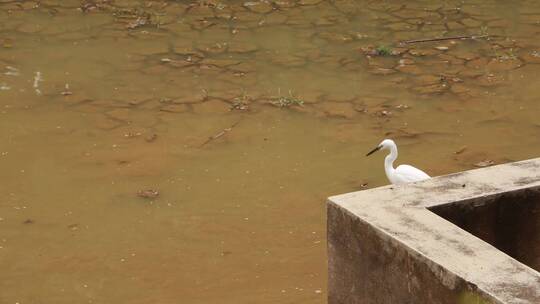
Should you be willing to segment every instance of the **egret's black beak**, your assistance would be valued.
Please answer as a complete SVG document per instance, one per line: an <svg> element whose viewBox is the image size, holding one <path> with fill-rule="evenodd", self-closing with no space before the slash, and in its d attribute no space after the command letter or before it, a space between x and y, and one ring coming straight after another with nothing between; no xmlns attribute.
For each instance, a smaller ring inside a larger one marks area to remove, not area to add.
<svg viewBox="0 0 540 304"><path fill-rule="evenodd" d="M378 146L372 150L368 153L365 155L368 156L381 149L382 147L383 146Z"/></svg>

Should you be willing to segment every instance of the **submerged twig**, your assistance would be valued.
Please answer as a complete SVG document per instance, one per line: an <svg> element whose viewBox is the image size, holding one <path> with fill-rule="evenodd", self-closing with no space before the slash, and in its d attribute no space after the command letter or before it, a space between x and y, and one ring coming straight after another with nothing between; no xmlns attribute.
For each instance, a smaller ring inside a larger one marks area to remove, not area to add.
<svg viewBox="0 0 540 304"><path fill-rule="evenodd" d="M441 41L450 40L460 40L473 39L486 38L491 36L489 35L465 35L461 36L441 37L433 38L417 39L413 40L401 41L400 43L401 45L406 44L420 43L427 42Z"/></svg>
<svg viewBox="0 0 540 304"><path fill-rule="evenodd" d="M229 127L222 130L214 135L209 137L206 141L199 146L200 147L202 147L211 142L223 136L227 133L229 132L240 123L240 120L239 120L233 124Z"/></svg>

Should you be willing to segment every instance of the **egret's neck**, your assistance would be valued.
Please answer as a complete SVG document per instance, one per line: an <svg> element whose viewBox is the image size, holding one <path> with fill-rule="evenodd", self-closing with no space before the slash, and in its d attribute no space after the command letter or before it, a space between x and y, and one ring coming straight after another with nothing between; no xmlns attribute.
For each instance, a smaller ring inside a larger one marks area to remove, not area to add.
<svg viewBox="0 0 540 304"><path fill-rule="evenodd" d="M398 156L397 148L394 146L390 148L390 152L385 158L385 172L387 176L391 176L395 170L393 166L393 162L395 161Z"/></svg>

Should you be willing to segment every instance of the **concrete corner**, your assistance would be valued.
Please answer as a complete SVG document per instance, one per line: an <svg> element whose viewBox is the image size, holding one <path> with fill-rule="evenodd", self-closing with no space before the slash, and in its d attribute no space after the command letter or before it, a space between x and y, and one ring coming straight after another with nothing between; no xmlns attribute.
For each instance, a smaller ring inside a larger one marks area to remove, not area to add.
<svg viewBox="0 0 540 304"><path fill-rule="evenodd" d="M377 303L400 304L444 303L459 304L477 303L540 304L540 198L540 158L433 178L423 182L397 186L393 185L331 197L328 206L329 304Z"/></svg>

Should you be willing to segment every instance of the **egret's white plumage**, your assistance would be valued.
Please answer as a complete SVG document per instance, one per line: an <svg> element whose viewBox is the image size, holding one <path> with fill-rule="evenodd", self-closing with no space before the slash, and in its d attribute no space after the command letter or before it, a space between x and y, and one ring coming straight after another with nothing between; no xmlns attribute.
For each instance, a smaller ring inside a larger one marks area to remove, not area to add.
<svg viewBox="0 0 540 304"><path fill-rule="evenodd" d="M399 184L418 181L425 180L430 178L430 176L421 170L409 165L401 165L396 168L393 167L393 163L397 158L398 154L397 147L393 140L385 139L374 149L367 154L367 156L379 150L390 150L390 152L385 158L385 172L387 177L392 184Z"/></svg>

